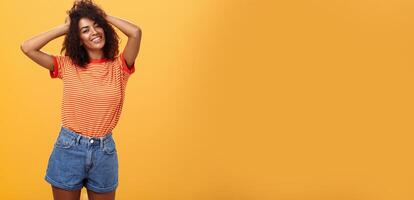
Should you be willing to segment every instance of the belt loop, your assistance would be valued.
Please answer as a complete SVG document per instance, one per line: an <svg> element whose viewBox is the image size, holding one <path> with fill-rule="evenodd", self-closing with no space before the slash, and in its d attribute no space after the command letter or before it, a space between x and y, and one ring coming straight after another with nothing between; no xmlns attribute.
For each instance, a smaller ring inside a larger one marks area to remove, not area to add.
<svg viewBox="0 0 414 200"><path fill-rule="evenodd" d="M79 144L80 144L81 135L78 135L76 139L76 143Z"/></svg>
<svg viewBox="0 0 414 200"><path fill-rule="evenodd" d="M100 139L100 148L103 149L103 141L104 141L102 136Z"/></svg>

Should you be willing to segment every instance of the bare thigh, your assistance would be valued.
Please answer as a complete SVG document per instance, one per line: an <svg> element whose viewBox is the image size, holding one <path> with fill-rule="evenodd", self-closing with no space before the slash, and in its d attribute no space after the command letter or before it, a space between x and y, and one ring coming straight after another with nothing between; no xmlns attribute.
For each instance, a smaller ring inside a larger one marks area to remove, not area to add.
<svg viewBox="0 0 414 200"><path fill-rule="evenodd" d="M54 200L79 200L80 198L81 190L78 190L70 191L62 189L52 186L52 189Z"/></svg>
<svg viewBox="0 0 414 200"><path fill-rule="evenodd" d="M90 200L115 200L115 190L111 192L103 193L97 193L90 190L87 190L88 198Z"/></svg>

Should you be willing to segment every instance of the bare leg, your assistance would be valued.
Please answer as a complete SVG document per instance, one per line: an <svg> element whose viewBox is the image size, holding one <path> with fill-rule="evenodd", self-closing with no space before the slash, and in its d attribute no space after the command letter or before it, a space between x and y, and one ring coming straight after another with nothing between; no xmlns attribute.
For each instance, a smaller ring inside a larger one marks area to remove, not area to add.
<svg viewBox="0 0 414 200"><path fill-rule="evenodd" d="M89 200L115 200L115 192L116 192L115 190L111 192L103 193L97 193L90 190L87 190L87 192Z"/></svg>
<svg viewBox="0 0 414 200"><path fill-rule="evenodd" d="M54 200L79 200L80 198L81 190L74 190L72 191L66 190L52 186L52 188L53 196Z"/></svg>

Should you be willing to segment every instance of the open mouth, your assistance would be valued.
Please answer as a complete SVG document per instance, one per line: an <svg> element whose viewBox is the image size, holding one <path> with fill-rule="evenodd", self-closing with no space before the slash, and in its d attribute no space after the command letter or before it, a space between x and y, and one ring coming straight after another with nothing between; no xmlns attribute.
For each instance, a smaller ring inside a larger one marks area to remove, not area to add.
<svg viewBox="0 0 414 200"><path fill-rule="evenodd" d="M94 43L100 43L102 41L102 37L100 36L98 36L93 38L90 40Z"/></svg>

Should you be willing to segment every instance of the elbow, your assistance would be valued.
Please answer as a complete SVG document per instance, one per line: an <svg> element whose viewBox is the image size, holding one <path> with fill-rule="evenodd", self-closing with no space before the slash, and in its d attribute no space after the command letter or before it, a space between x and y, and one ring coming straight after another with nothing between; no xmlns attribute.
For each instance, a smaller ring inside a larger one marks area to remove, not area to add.
<svg viewBox="0 0 414 200"><path fill-rule="evenodd" d="M131 36L135 38L140 38L142 33L141 29L140 29L137 25L132 32Z"/></svg>
<svg viewBox="0 0 414 200"><path fill-rule="evenodd" d="M27 43L25 42L23 42L20 46L21 51L25 54L27 55L30 51L28 47L27 48Z"/></svg>

